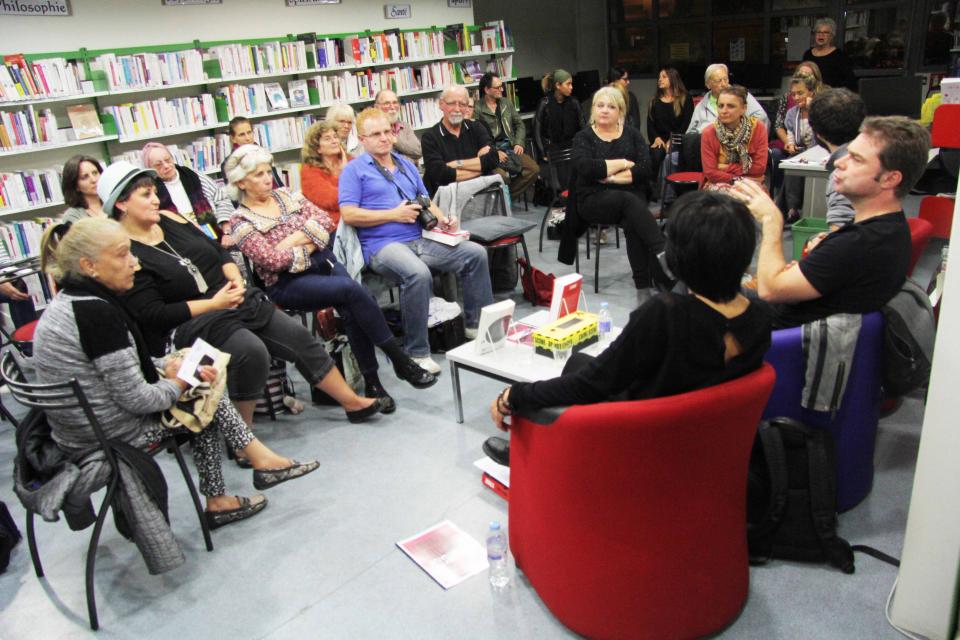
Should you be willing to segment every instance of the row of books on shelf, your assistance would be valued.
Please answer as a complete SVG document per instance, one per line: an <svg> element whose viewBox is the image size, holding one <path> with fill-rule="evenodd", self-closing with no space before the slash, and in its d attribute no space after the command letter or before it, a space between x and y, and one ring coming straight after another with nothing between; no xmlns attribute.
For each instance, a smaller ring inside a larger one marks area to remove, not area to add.
<svg viewBox="0 0 960 640"><path fill-rule="evenodd" d="M333 102L372 99L381 89L391 89L401 94L421 90L439 90L453 81L454 75L453 65L448 62L435 62L413 67L396 67L377 71L370 69L363 71L344 71L338 74L318 76L310 79L311 86L315 88L319 97L320 104L328 104Z"/></svg>
<svg viewBox="0 0 960 640"><path fill-rule="evenodd" d="M487 52L514 47L512 35L502 19L479 24L479 29L472 29L462 24L449 25L443 28L444 54L450 55L462 52Z"/></svg>
<svg viewBox="0 0 960 640"><path fill-rule="evenodd" d="M257 83L249 85L227 85L218 89L218 95L225 100L229 118L239 115L246 115L261 114L284 109L306 107L310 105L307 80L294 80L287 83L289 98L284 94L283 89L279 83Z"/></svg>
<svg viewBox="0 0 960 640"><path fill-rule="evenodd" d="M61 186L61 168L54 167L43 169L29 170L10 172L0 172L0 212L6 209L16 209L34 207L63 202L63 196Z"/></svg>
<svg viewBox="0 0 960 640"><path fill-rule="evenodd" d="M275 41L266 43L250 45L237 44L217 45L208 50L208 59L218 60L222 77L227 78L245 75L305 71L309 69L306 43L302 41L284 42Z"/></svg>
<svg viewBox="0 0 960 640"><path fill-rule="evenodd" d="M84 77L77 64L68 62L65 58L51 58L27 62L22 54L3 56L3 63L0 67L0 101L10 101L25 100L43 97L56 97L82 94Z"/></svg>
<svg viewBox="0 0 960 640"><path fill-rule="evenodd" d="M440 121L442 114L439 107L439 99L435 98L425 98L407 102L402 104L400 110L400 120L414 128L425 128L433 125Z"/></svg>
<svg viewBox="0 0 960 640"><path fill-rule="evenodd" d="M218 134L214 136L203 136L183 145L166 145L175 163L190 168L199 173L212 173L219 172L220 166L233 149L228 134ZM126 161L138 166L142 166L140 150L133 150L111 156L111 162Z"/></svg>
<svg viewBox="0 0 960 640"><path fill-rule="evenodd" d="M51 218L37 218L30 220L7 222L0 224L0 253L5 252L12 261L38 255L44 229L56 221Z"/></svg>
<svg viewBox="0 0 960 640"><path fill-rule="evenodd" d="M91 64L91 69L103 71L106 77L108 88L113 91L131 89L161 88L165 86L206 81L201 53L196 49L158 53L145 52L127 55L118 55L111 53L100 55Z"/></svg>
<svg viewBox="0 0 960 640"><path fill-rule="evenodd" d="M66 134L58 129L56 117L50 109L38 110L31 105L20 111L0 111L0 148L5 150L30 145L62 142L66 140Z"/></svg>
<svg viewBox="0 0 960 640"><path fill-rule="evenodd" d="M135 137L174 129L204 126L214 127L219 125L213 96L207 93L197 96L188 96L177 98L160 97L156 99L105 107L102 112L112 117L116 124L118 134L122 137Z"/></svg>

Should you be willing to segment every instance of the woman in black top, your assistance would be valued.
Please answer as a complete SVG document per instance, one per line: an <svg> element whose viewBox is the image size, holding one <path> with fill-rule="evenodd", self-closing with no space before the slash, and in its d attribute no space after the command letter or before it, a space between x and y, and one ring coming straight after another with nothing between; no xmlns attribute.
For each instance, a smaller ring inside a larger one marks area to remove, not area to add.
<svg viewBox="0 0 960 640"><path fill-rule="evenodd" d="M630 80L628 71L622 67L612 67L608 73L608 85L619 89L623 96L625 104L624 117L626 126L634 127L639 130L641 126L641 120L639 108L639 103L636 97L629 89Z"/></svg>
<svg viewBox="0 0 960 640"><path fill-rule="evenodd" d="M839 88L844 87L857 92L857 82L853 70L853 64L846 54L833 44L836 33L836 22L829 18L821 18L816 21L814 28L814 46L803 53L802 60L815 62L818 66L822 76L822 82L830 87Z"/></svg>
<svg viewBox="0 0 960 640"><path fill-rule="evenodd" d="M652 398L679 394L729 381L759 368L770 345L772 312L766 303L746 298L740 292L741 279L750 262L755 248L756 228L746 206L724 194L700 191L686 194L676 201L671 217L671 229L665 256L672 272L688 285L688 294L661 293L633 311L621 334L596 359L579 354L570 359L561 377L535 383L518 383L507 388L491 405L491 416L498 427L505 430L504 417L516 411L530 411L545 407ZM484 445L502 457L503 442Z"/></svg>
<svg viewBox="0 0 960 640"><path fill-rule="evenodd" d="M689 126L693 113L693 101L689 96L677 70L671 67L665 67L659 72L656 95L651 98L648 110L647 125L647 136L650 141L652 168L652 175L660 179L660 168L665 157L670 151L671 139L673 135L683 135Z"/></svg>
<svg viewBox="0 0 960 640"><path fill-rule="evenodd" d="M107 168L98 185L105 212L119 221L132 240L131 250L140 262L134 285L126 297L128 306L142 328L150 353L155 356L163 355L169 334L174 331L174 345L178 348L190 346L198 337L232 355L228 368L228 393L246 423L251 425L256 401L263 394L271 355L294 363L308 383L324 390L343 406L351 422L362 421L381 410L380 400L359 397L346 383L319 342L298 321L277 310L259 289L246 287L238 268L227 251L178 214L160 210L153 171L140 169L126 162L120 162Z"/></svg>
<svg viewBox="0 0 960 640"><path fill-rule="evenodd" d="M571 233L578 234L582 232L577 226L581 221L592 224L621 224L627 243L627 252L636 288L641 289L656 285L669 286L668 279L659 267L657 256L663 249L664 239L648 207L650 172L649 148L642 134L635 128L624 125L625 105L620 91L612 87L603 87L595 93L592 103L591 127L580 131L574 138L572 163L575 177L571 198L576 197L576 207L568 207L567 218L572 224L565 226L561 252L565 254Z"/></svg>
<svg viewBox="0 0 960 640"><path fill-rule="evenodd" d="M572 96L573 88L572 76L564 69L558 69L544 77L541 84L546 95L543 99L542 114L539 122L540 128L539 134L542 142L543 150L549 158L551 150L561 150L571 148L575 134L583 128L583 114L578 100Z"/></svg>

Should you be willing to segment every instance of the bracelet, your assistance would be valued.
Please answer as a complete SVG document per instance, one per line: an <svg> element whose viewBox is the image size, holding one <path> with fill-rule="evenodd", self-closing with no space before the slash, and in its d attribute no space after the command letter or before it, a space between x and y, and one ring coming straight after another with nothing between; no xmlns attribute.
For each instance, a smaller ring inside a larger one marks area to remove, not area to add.
<svg viewBox="0 0 960 640"><path fill-rule="evenodd" d="M506 387L497 398L497 409L502 415L507 416L512 415L512 410L507 400L504 399L505 394L510 390L510 387Z"/></svg>

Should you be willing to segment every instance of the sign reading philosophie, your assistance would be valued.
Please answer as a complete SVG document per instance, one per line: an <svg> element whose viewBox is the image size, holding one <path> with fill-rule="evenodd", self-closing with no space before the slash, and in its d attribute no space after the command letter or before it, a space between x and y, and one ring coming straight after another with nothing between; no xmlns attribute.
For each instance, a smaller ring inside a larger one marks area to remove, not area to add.
<svg viewBox="0 0 960 640"><path fill-rule="evenodd" d="M312 6L334 4L340 4L342 0L286 0L286 6L291 7Z"/></svg>
<svg viewBox="0 0 960 640"><path fill-rule="evenodd" d="M448 8L454 8L463 9L472 7L472 0L447 0Z"/></svg>
<svg viewBox="0 0 960 640"><path fill-rule="evenodd" d="M386 19L406 19L412 17L411 4L388 4L384 6L384 15Z"/></svg>
<svg viewBox="0 0 960 640"><path fill-rule="evenodd" d="M0 0L0 15L32 16L43 17L66 17L71 15L69 0Z"/></svg>

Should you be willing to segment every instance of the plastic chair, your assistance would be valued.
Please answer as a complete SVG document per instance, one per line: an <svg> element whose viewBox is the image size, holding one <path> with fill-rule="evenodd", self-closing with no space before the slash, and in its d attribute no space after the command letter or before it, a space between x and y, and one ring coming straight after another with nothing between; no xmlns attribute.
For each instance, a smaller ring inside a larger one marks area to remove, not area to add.
<svg viewBox="0 0 960 640"><path fill-rule="evenodd" d="M783 416L796 419L809 426L826 429L833 437L836 445L837 471L837 510L842 511L851 509L864 499L871 490L874 472L873 458L876 434L880 414L881 394L880 378L884 324L881 311L864 315L845 392L839 408L834 414L803 409L800 404L804 383L805 361L802 344L802 326L773 331L771 347L765 360L777 370L777 381L764 413L764 418Z"/></svg>
<svg viewBox="0 0 960 640"><path fill-rule="evenodd" d="M118 463L112 450L108 445L103 430L78 381L74 378L62 382L43 384L27 383L11 352L7 350L0 360L0 377L10 390L12 396L22 405L43 410L81 408L89 422L104 453L105 459L111 470L106 493L98 511L87 551L85 577L88 613L91 630L98 630L99 626L93 578L98 544L104 523L119 482ZM171 435L148 451L152 456L164 450L172 453L175 457L191 496L201 527L207 551L213 551L212 541L197 489L188 470L180 448L181 440ZM26 520L27 538L32 561L38 579L44 576L35 535L34 512L27 509Z"/></svg>
<svg viewBox="0 0 960 640"><path fill-rule="evenodd" d="M749 576L746 537L746 480L749 457L761 412L773 387L775 373L766 365L753 373L713 387L665 398L568 407L513 419L511 431L510 544L517 564L550 611L566 626L585 637L616 639L700 637L721 630L737 616L747 597Z"/></svg>
<svg viewBox="0 0 960 640"><path fill-rule="evenodd" d="M921 201L919 213L919 218L930 222L933 226L932 237L949 240L952 227L952 222L955 204L955 199L939 196L925 196Z"/></svg>
<svg viewBox="0 0 960 640"><path fill-rule="evenodd" d="M933 232L933 226L929 221L919 218L909 218L907 221L910 228L911 240L911 254L908 271L908 275L911 274L917 262L922 255L928 243Z"/></svg>

